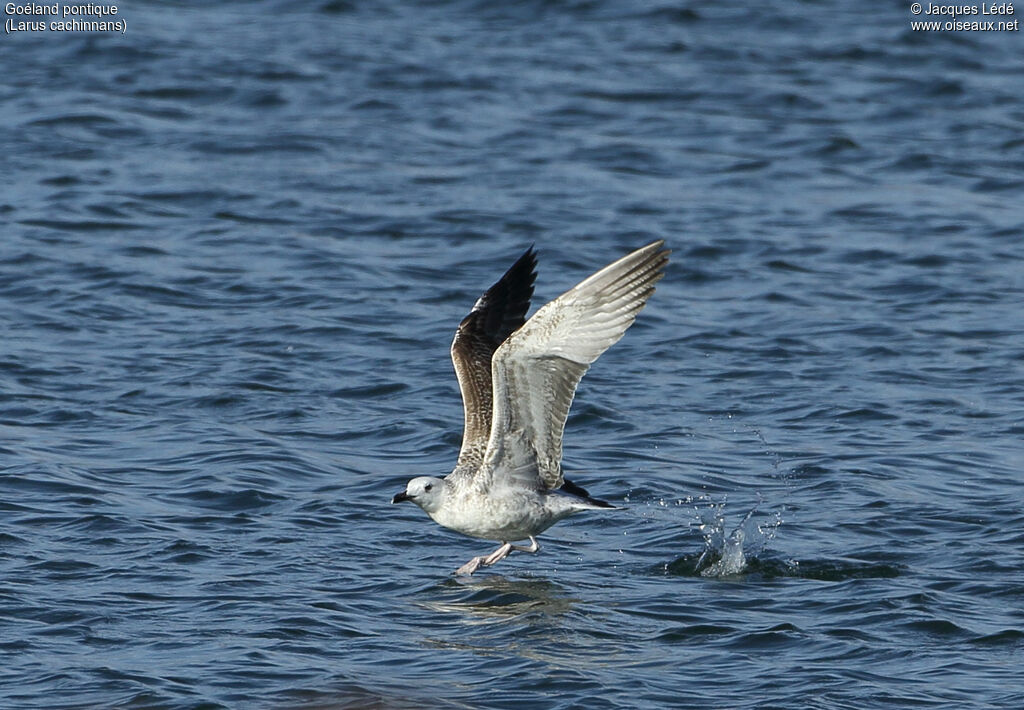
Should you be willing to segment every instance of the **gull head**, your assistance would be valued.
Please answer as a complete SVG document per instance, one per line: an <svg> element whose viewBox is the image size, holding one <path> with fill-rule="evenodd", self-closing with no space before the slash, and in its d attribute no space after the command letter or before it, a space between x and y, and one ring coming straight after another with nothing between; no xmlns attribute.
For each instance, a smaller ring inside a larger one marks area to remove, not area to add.
<svg viewBox="0 0 1024 710"><path fill-rule="evenodd" d="M392 500L392 504L410 500L429 514L436 512L442 505L447 492L447 483L442 479L434 477L422 476L410 480L407 485L406 490L395 495Z"/></svg>

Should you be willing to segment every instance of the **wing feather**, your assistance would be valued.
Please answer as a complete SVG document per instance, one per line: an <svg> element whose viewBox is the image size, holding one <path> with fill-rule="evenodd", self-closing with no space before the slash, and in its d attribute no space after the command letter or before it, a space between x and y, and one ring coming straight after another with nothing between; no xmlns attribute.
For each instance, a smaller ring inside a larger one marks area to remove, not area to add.
<svg viewBox="0 0 1024 710"><path fill-rule="evenodd" d="M662 278L669 253L659 240L628 255L606 267L541 308L497 349L492 358L493 416L484 462L478 476L483 479L500 476L518 484L558 489L563 483L561 468L562 438L565 423L578 383L591 364L624 334L653 292L655 283ZM492 480L482 480L480 485L491 486Z"/></svg>
<svg viewBox="0 0 1024 710"><path fill-rule="evenodd" d="M492 420L492 399L491 362L494 352L509 335L524 324L532 295L535 278L536 256L531 246L510 268L506 273L479 298L470 312L459 325L451 345L451 355L464 404L464 433L457 466L477 467L483 460Z"/></svg>

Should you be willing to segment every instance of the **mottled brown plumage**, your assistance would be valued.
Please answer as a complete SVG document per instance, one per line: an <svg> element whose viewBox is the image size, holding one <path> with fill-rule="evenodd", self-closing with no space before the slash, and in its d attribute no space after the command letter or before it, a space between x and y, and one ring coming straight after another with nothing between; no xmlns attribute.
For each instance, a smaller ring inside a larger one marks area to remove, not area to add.
<svg viewBox="0 0 1024 710"><path fill-rule="evenodd" d="M464 404L464 434L457 465L477 467L482 462L490 433L492 417L492 356L499 346L515 331L525 323L525 316L529 308L536 276L536 256L531 246L504 275L479 298L469 314L460 323L451 346L451 353Z"/></svg>

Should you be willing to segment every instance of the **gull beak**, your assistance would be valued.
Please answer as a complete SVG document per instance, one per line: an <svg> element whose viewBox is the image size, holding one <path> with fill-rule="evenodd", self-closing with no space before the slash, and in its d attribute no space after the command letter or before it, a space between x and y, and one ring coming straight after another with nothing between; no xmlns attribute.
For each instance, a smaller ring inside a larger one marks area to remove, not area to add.
<svg viewBox="0 0 1024 710"><path fill-rule="evenodd" d="M391 503L394 504L406 501L411 501L412 497L408 495L404 490L394 496Z"/></svg>

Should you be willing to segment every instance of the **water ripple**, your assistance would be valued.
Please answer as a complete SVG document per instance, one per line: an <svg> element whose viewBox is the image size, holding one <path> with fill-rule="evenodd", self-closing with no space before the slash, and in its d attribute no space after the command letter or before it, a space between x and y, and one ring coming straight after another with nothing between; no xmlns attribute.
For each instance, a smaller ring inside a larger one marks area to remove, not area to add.
<svg viewBox="0 0 1024 710"><path fill-rule="evenodd" d="M177 708L706 707L1018 707L1022 628L1020 471L1022 406L1020 146L1019 45L1010 33L912 33L906 9L812 4L670 6L613 2L283 3L272 0L237 6L124 8L125 37L11 35L21 55L3 75L0 278L4 343L0 354L0 646L7 654L0 706ZM537 304L556 296L619 252L661 237L675 250L668 274L633 329L589 371L566 427L565 464L571 478L622 509L561 524L544 536L538 555L516 554L489 573L456 580L449 572L491 545L459 537L388 501L410 475L447 473L460 445L461 408L448 354L453 327L502 268L532 243L541 254Z"/></svg>

